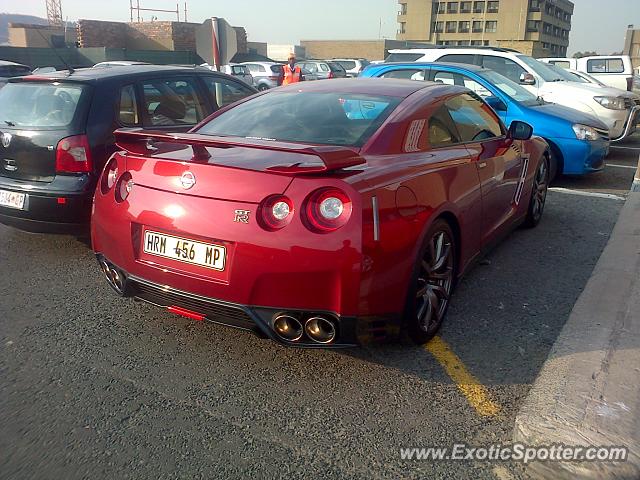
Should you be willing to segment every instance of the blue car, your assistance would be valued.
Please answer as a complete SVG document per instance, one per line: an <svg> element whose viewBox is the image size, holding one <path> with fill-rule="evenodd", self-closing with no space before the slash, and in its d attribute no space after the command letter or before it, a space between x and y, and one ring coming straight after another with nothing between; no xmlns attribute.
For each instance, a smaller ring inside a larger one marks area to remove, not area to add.
<svg viewBox="0 0 640 480"><path fill-rule="evenodd" d="M523 121L533 126L535 134L545 139L550 146L551 155L550 175L552 179L557 173L581 175L601 170L605 167L604 158L609 152L609 134L607 125L593 116L567 107L544 102L518 84L494 71L477 66L465 64L411 62L413 63L386 63L370 65L359 75L365 77L400 78L439 82L467 87L483 98L496 112L507 126L514 120Z"/></svg>

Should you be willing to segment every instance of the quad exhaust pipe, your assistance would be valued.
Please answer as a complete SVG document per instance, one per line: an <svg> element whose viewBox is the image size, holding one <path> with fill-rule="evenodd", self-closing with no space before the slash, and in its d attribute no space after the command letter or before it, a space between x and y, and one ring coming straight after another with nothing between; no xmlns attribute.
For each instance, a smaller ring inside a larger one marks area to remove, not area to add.
<svg viewBox="0 0 640 480"><path fill-rule="evenodd" d="M313 316L302 322L295 314L282 313L274 315L273 324L273 329L279 338L288 342L298 342L305 336L314 343L323 344L331 344L336 338L337 334L337 330L335 322L322 316Z"/></svg>
<svg viewBox="0 0 640 480"><path fill-rule="evenodd" d="M119 269L102 257L100 257L98 261L101 269L111 287L120 295L124 295L126 287L126 280L124 275Z"/></svg>

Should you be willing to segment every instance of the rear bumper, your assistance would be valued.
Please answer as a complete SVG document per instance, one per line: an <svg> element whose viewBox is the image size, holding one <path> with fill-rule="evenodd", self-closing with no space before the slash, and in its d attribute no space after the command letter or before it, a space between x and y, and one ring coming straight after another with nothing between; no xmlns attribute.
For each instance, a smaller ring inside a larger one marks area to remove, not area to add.
<svg viewBox="0 0 640 480"><path fill-rule="evenodd" d="M605 140L588 141L575 139L559 139L549 138L561 151L563 158L563 174L572 175L582 175L599 171L605 167L605 158L609 150L609 142Z"/></svg>
<svg viewBox="0 0 640 480"><path fill-rule="evenodd" d="M111 268L116 268L122 280L121 287L116 287L110 279L108 281L117 293L124 297L130 297L144 301L161 308L177 308L202 315L207 322L248 331L262 338L268 338L287 346L307 348L349 348L374 341L378 337L381 326L397 335L398 330L393 319L372 319L359 321L354 317L336 315L332 312L255 306L250 306L202 296L163 285L129 274L112 263L99 252L96 256L100 264L106 262ZM276 334L273 328L273 318L280 313L296 316L303 323L308 319L315 316L321 316L335 322L337 329L336 341L329 344L323 344L312 341L306 334L298 341L287 341Z"/></svg>
<svg viewBox="0 0 640 480"><path fill-rule="evenodd" d="M24 211L0 206L0 223L27 231L42 233L82 233L87 229L90 219L93 190L90 178L87 174L80 176L59 176L51 183L26 182L0 177L0 190L5 190L25 194L27 198Z"/></svg>

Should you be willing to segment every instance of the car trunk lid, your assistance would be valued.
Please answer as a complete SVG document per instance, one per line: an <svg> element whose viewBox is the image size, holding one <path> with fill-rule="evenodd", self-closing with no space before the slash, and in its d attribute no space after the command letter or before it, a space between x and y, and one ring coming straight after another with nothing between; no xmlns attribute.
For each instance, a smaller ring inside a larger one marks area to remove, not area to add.
<svg viewBox="0 0 640 480"><path fill-rule="evenodd" d="M318 147L256 139L218 137L196 134L166 134L135 129L116 131L116 144L125 151L126 166L135 184L181 194L210 198L258 203L269 195L283 193L295 175L318 174L364 163L356 149L345 147Z"/></svg>

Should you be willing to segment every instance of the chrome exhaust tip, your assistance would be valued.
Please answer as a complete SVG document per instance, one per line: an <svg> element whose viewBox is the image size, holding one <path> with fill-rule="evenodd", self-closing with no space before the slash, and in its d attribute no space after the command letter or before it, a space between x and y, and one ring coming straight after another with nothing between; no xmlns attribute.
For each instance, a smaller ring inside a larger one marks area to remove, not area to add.
<svg viewBox="0 0 640 480"><path fill-rule="evenodd" d="M303 336L304 330L302 323L296 318L287 314L277 314L273 320L273 328L276 334L282 339L291 342L299 341Z"/></svg>
<svg viewBox="0 0 640 480"><path fill-rule="evenodd" d="M122 295L124 292L125 281L122 274L115 267L111 266L109 269L108 279L117 292Z"/></svg>
<svg viewBox="0 0 640 480"><path fill-rule="evenodd" d="M322 344L327 344L333 342L336 337L336 328L334 322L331 321L323 317L316 316L308 319L305 323L305 331L308 337L314 342Z"/></svg>

